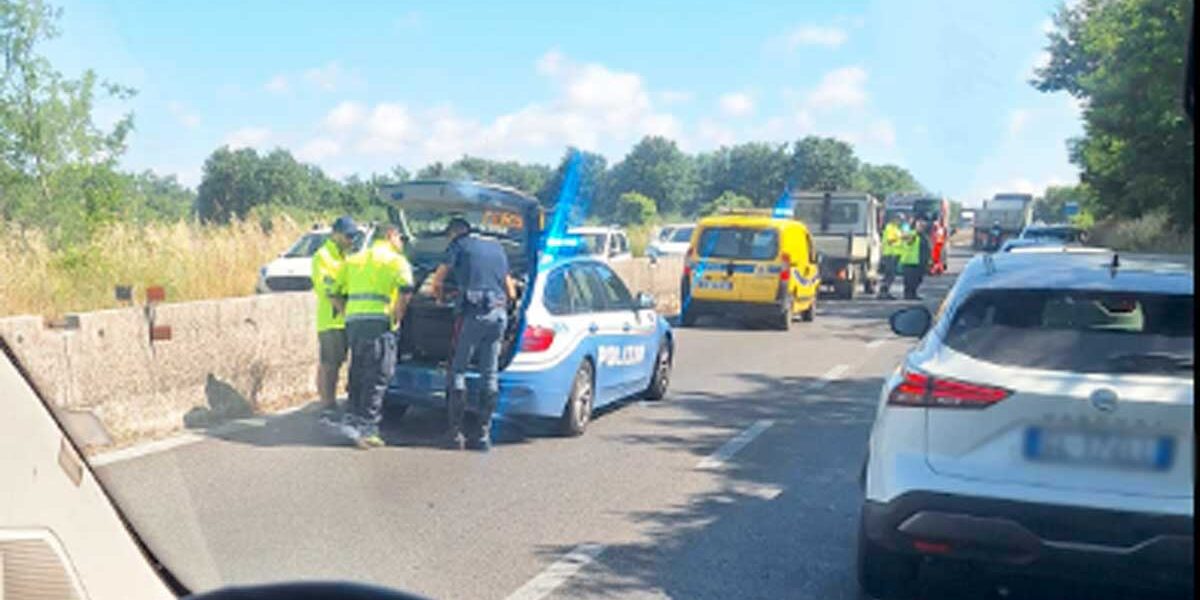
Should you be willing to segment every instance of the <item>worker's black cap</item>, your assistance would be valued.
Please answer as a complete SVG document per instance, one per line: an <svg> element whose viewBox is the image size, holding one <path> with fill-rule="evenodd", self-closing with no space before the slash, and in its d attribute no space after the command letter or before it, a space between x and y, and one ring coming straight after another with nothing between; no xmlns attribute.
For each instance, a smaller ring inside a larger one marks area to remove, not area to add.
<svg viewBox="0 0 1200 600"><path fill-rule="evenodd" d="M332 231L335 233L339 233L352 236L358 233L358 228L352 218L344 215L335 220L332 226Z"/></svg>
<svg viewBox="0 0 1200 600"><path fill-rule="evenodd" d="M447 231L457 228L468 232L472 229L470 223L464 218L460 216L451 217L447 225Z"/></svg>

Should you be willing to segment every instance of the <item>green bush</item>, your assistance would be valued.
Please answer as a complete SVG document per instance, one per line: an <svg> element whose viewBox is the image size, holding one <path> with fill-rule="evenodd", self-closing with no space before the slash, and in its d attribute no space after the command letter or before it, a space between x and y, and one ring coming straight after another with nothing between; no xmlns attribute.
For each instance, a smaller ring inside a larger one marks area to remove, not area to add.
<svg viewBox="0 0 1200 600"><path fill-rule="evenodd" d="M654 200L637 192L628 192L623 194L618 198L617 211L617 219L623 225L645 225L654 221L657 215L657 206Z"/></svg>

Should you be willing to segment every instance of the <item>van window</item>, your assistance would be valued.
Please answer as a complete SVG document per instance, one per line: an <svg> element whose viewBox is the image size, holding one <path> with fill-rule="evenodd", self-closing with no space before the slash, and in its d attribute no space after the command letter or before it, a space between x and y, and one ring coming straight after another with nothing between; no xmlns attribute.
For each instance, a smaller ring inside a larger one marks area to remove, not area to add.
<svg viewBox="0 0 1200 600"><path fill-rule="evenodd" d="M771 228L722 227L704 228L698 242L698 252L702 257L753 260L773 260L778 254L778 232Z"/></svg>

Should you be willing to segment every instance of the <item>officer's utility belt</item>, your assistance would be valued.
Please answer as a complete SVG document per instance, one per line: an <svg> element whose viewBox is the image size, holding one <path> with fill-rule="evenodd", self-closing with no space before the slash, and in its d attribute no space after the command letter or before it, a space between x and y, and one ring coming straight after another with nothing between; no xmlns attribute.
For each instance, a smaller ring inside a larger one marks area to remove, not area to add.
<svg viewBox="0 0 1200 600"><path fill-rule="evenodd" d="M506 306L507 300L506 295L488 290L467 290L462 296L462 305L463 309L476 310L490 310L496 308L502 308Z"/></svg>

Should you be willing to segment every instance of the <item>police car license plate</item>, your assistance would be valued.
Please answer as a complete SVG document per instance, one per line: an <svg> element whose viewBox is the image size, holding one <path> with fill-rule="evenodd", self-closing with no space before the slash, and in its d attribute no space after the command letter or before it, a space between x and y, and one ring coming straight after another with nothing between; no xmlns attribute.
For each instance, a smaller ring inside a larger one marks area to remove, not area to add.
<svg viewBox="0 0 1200 600"><path fill-rule="evenodd" d="M1024 456L1031 461L1063 463L1085 466L1113 467L1163 471L1169 469L1173 461L1175 440L1170 436L1130 435L1110 432L1049 429L1030 427L1025 431Z"/></svg>
<svg viewBox="0 0 1200 600"><path fill-rule="evenodd" d="M713 280L703 279L698 282L698 289L725 290L732 290L732 282L725 280Z"/></svg>

